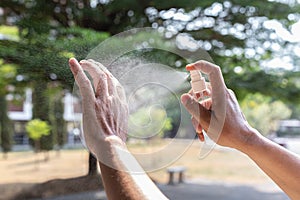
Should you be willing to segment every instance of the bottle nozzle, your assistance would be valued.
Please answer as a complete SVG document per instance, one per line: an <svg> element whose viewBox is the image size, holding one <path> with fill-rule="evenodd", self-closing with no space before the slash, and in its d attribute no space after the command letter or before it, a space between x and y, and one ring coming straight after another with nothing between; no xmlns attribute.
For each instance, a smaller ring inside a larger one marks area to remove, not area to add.
<svg viewBox="0 0 300 200"><path fill-rule="evenodd" d="M198 93L202 92L207 89L206 87L205 78L203 77L202 76L201 72L197 70L192 70L191 72L190 70L191 78L191 85L193 92L194 93Z"/></svg>

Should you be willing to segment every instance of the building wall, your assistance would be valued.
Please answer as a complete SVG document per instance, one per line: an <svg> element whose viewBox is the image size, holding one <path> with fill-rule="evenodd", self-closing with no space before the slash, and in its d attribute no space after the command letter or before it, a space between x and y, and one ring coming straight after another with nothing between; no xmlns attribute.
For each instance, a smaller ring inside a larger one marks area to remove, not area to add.
<svg viewBox="0 0 300 200"><path fill-rule="evenodd" d="M29 140L27 136L25 127L27 122L32 119L32 111L33 107L32 102L32 90L28 88L25 91L25 98L21 105L13 105L9 100L9 107L8 116L13 122L14 129L14 133L13 137L15 145L29 145ZM64 113L63 115L64 119L67 123L67 144L73 144L80 143L80 136L79 138L81 127L80 129L81 124L80 122L81 120L80 105L78 100L70 93L66 93L64 98L62 99L64 103ZM7 99L10 100L12 99Z"/></svg>

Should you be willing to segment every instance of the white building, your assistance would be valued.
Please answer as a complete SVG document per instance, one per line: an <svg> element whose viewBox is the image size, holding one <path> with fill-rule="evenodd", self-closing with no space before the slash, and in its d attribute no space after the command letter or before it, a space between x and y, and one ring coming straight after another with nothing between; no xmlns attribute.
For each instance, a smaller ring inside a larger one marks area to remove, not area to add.
<svg viewBox="0 0 300 200"><path fill-rule="evenodd" d="M25 91L25 98L23 102L19 105L14 105L16 104L9 103L8 108L8 117L13 121L14 127L14 134L13 138L16 145L27 145L29 142L26 132L25 127L27 122L31 120L33 116L32 111L33 107L32 100L32 90L28 88ZM80 112L80 105L78 99L74 97L71 93L66 93L63 99L64 105L64 110L63 117L67 124L67 133L68 135L67 144L73 144L81 142L79 136L80 132L80 128L81 124L80 125L82 115ZM8 94L7 98L8 102L11 102L12 98Z"/></svg>

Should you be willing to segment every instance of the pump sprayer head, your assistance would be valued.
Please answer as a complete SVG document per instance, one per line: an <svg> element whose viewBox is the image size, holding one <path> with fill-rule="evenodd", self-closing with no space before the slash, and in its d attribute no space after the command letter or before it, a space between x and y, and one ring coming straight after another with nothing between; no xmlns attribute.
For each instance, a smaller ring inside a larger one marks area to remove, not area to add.
<svg viewBox="0 0 300 200"><path fill-rule="evenodd" d="M205 78L203 77L202 76L201 72L197 70L192 70L191 72L190 70L191 80L191 86L194 93L198 93L202 92L207 89L206 87Z"/></svg>

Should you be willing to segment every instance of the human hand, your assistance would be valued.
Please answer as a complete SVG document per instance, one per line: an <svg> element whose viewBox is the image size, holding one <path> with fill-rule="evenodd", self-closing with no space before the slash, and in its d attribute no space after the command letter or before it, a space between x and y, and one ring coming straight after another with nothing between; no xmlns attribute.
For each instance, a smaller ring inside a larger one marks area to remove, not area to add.
<svg viewBox="0 0 300 200"><path fill-rule="evenodd" d="M195 63L187 65L186 69L189 71L192 70L199 70L208 75L211 87L211 91L207 94L209 98L201 102L197 102L192 96L191 94L182 94L181 100L183 104L192 116L192 121L197 133L201 132L202 128L204 129L210 138L220 145L231 147L241 150L245 147L244 146L253 132L253 128L249 125L241 111L234 93L226 87L219 67L211 63L204 61L199 61Z"/></svg>
<svg viewBox="0 0 300 200"><path fill-rule="evenodd" d="M82 99L83 121L84 138L88 148L99 160L101 156L105 156L103 152L107 151L107 145L112 145L125 146L126 136L127 138L128 122L128 107L125 94L123 88L116 78L101 64L92 60L83 60L79 63L75 58L71 58L69 61L70 68L72 72L76 82L78 85ZM83 70L88 72L92 79L93 85L86 75Z"/></svg>

